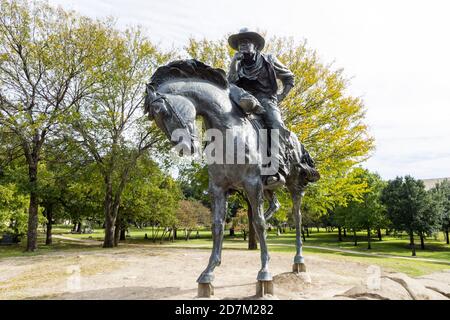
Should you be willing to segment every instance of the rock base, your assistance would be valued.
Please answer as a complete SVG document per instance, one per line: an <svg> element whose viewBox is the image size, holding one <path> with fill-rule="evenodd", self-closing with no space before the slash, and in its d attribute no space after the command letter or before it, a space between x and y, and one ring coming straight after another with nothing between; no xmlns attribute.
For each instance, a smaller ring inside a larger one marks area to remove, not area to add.
<svg viewBox="0 0 450 320"><path fill-rule="evenodd" d="M292 267L292 271L295 273L306 272L306 267L304 263L294 263Z"/></svg>
<svg viewBox="0 0 450 320"><path fill-rule="evenodd" d="M258 298L262 298L266 295L274 295L274 290L273 281L257 281L256 286L256 297Z"/></svg>
<svg viewBox="0 0 450 320"><path fill-rule="evenodd" d="M198 286L198 297L201 298L209 298L214 295L214 288L212 284L210 283L199 283Z"/></svg>

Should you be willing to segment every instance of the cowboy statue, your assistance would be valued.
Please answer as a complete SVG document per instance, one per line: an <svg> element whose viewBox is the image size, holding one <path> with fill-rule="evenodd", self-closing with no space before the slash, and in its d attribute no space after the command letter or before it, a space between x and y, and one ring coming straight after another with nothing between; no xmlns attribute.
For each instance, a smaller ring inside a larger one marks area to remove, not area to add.
<svg viewBox="0 0 450 320"><path fill-rule="evenodd" d="M284 124L278 104L286 97L294 85L294 74L273 55L261 53L266 41L259 33L243 28L236 34L231 35L228 39L229 45L237 51L231 62L227 80L241 89L233 100L237 100L242 109L247 113L253 113L261 115L267 129L278 129L279 139L270 140L272 150L279 150L277 156L279 168L277 175L267 177L266 184L284 184L287 172L285 157L286 148L290 133ZM307 180L314 181L318 179L318 173L315 168L313 160L305 150L306 159L299 159L298 163L301 165L307 175ZM282 92L278 94L277 78L281 81L283 88Z"/></svg>

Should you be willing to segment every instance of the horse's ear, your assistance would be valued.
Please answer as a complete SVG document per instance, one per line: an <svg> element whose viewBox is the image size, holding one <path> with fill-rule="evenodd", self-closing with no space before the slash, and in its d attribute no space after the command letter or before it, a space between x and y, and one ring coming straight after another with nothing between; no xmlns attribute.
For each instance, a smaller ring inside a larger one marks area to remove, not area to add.
<svg viewBox="0 0 450 320"><path fill-rule="evenodd" d="M150 109L151 105L151 102L156 98L156 94L155 89L149 82L146 86L145 94L144 107L144 111L149 114L150 118L153 118L153 115Z"/></svg>
<svg viewBox="0 0 450 320"><path fill-rule="evenodd" d="M151 97L153 97L156 93L156 91L154 87L151 83L148 83L146 86L146 94L150 96Z"/></svg>

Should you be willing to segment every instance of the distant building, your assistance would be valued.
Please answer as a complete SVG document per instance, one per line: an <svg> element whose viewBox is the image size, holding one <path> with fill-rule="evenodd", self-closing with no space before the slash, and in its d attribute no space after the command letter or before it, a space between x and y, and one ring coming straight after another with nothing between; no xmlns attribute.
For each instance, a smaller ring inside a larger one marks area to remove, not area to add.
<svg viewBox="0 0 450 320"><path fill-rule="evenodd" d="M446 180L450 181L450 177L446 178L442 178L426 179L421 179L423 182L425 186L425 189L428 190L434 187L435 187L436 184L441 182L445 180Z"/></svg>

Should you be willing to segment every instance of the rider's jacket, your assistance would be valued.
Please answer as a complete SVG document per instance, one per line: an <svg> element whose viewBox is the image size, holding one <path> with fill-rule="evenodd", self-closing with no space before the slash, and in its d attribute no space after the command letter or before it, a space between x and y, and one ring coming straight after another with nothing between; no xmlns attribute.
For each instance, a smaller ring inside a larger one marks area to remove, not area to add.
<svg viewBox="0 0 450 320"><path fill-rule="evenodd" d="M292 72L278 60L275 56L271 54L257 53L255 63L251 66L247 66L240 61L232 61L231 66L235 65L235 68L229 69L228 78L229 82L235 84L254 95L259 96L262 94L267 97L276 97L278 89L277 80L278 79L282 82L283 86L290 85L294 86L294 76Z"/></svg>

